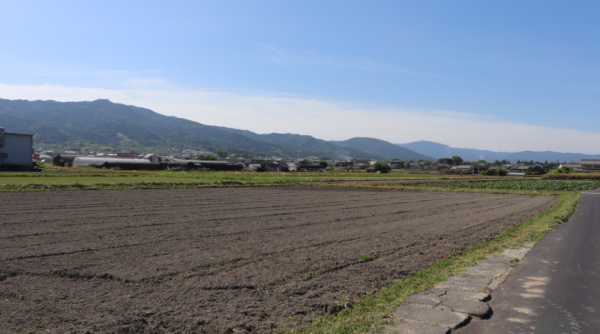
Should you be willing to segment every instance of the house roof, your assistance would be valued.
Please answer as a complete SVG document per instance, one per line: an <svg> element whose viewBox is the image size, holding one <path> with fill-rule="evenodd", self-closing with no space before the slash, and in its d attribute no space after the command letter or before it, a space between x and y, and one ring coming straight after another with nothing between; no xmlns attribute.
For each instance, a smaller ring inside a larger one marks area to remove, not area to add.
<svg viewBox="0 0 600 334"><path fill-rule="evenodd" d="M467 169L471 170L472 168L472 166L470 165L457 165L459 166L454 166L450 168L453 169Z"/></svg>
<svg viewBox="0 0 600 334"><path fill-rule="evenodd" d="M33 134L20 133L8 132L4 132L4 134L11 135L16 135L29 136L33 136Z"/></svg>
<svg viewBox="0 0 600 334"><path fill-rule="evenodd" d="M581 161L581 165L588 164L600 164L600 159L582 159Z"/></svg>

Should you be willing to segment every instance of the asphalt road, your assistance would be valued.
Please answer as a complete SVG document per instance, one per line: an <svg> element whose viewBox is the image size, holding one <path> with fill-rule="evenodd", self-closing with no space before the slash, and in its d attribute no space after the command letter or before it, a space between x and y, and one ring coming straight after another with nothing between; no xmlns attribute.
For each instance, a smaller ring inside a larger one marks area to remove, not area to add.
<svg viewBox="0 0 600 334"><path fill-rule="evenodd" d="M458 334L520 334L524 333L547 334L600 334L600 190L596 190L583 195L578 215L558 229L547 234L520 262L505 281L492 294L491 307L494 313L489 320L476 321L457 331Z"/></svg>

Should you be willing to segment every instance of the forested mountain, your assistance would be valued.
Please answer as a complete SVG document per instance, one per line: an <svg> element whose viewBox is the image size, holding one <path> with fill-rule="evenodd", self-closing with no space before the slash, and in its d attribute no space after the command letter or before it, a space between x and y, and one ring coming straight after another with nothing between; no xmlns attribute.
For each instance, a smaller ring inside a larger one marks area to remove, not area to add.
<svg viewBox="0 0 600 334"><path fill-rule="evenodd" d="M413 150L422 154L429 155L437 159L442 158L449 158L453 156L459 156L466 161L477 161L481 159L491 162L505 160L509 160L514 163L518 160L524 160L528 161L532 160L541 162L548 161L558 161L562 162L579 161L582 159L600 159L600 155L592 155L576 153L563 153L550 151L540 152L529 151L517 152L498 152L483 150L458 148L454 148L443 144L427 141L418 141L405 144L396 144L399 146Z"/></svg>
<svg viewBox="0 0 600 334"><path fill-rule="evenodd" d="M390 156L383 155L374 153L369 150L360 150L342 145L338 145L334 143L312 137L307 135L289 134L280 134L276 133L266 134L257 134L250 131L221 127L221 129L235 133L242 134L251 138L272 143L277 143L296 147L307 150L318 150L326 152L333 152L329 156L361 157L367 159L389 159Z"/></svg>
<svg viewBox="0 0 600 334"><path fill-rule="evenodd" d="M172 147L195 148L200 147L211 149L235 147L241 150L257 150L264 153L296 153L295 149L257 141L241 135L234 134L209 126L183 119L161 115L147 109L113 103L107 100L99 100L87 102L26 101L22 100L14 101L0 99L0 120L7 131L33 133L36 146L43 145L84 148L85 147L119 147L135 149L158 147Z"/></svg>
<svg viewBox="0 0 600 334"><path fill-rule="evenodd" d="M305 135L291 134L258 134L250 131L206 125L188 120L160 114L148 109L100 100L88 102L68 102L13 100L0 99L0 126L10 132L33 133L35 147L108 151L112 149L144 151L164 151L170 148L210 150L225 149L232 153L241 153L295 157L363 158L372 159L436 160L440 158L459 156L468 162L483 159L489 162L506 159L514 162L518 160L553 161L578 161L582 159L600 159L600 155L551 152L496 152L483 150L456 148L434 142L422 141L405 144L394 144L378 139L357 137L342 141L326 141Z"/></svg>
<svg viewBox="0 0 600 334"><path fill-rule="evenodd" d="M346 147L351 147L358 150L367 150L372 153L388 157L396 157L405 160L424 160L431 161L438 160L425 154L417 153L416 151L406 148L381 140L373 138L356 137L343 141L331 141L335 144Z"/></svg>
<svg viewBox="0 0 600 334"><path fill-rule="evenodd" d="M366 159L407 158L399 155L388 155L371 152L369 147L364 146L362 150L355 147L339 145L309 136L286 134L271 134L261 135L248 131L204 125L193 121L159 114L149 109L115 103L108 100L99 100L88 102L68 102L13 100L0 99L0 126L11 132L33 133L36 147L91 150L107 150L112 149L145 151L154 150L158 151L176 147L180 149L199 149L213 151L225 149L232 153L243 153L292 157L367 158Z"/></svg>

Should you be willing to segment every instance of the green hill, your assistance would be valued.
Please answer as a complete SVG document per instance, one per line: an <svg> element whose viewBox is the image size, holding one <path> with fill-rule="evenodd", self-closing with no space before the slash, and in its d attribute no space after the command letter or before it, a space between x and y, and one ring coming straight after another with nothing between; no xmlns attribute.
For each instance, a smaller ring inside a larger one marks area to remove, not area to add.
<svg viewBox="0 0 600 334"><path fill-rule="evenodd" d="M347 149L310 137L314 141L297 145L292 141L280 140L270 137L263 137L248 131L221 128L207 125L180 118L162 115L148 109L100 100L88 102L67 102L12 100L0 99L0 123L7 131L33 133L36 147L91 150L107 150L112 148L116 150L165 151L171 148L211 150L225 149L233 153L244 153L290 157L303 157L310 156L340 158L346 157L379 158L378 156L361 152L351 148Z"/></svg>
<svg viewBox="0 0 600 334"><path fill-rule="evenodd" d="M373 138L360 137L356 137L343 141L333 141L335 144L346 147L350 147L359 150L368 150L370 153L383 156L390 158L394 158L406 160L415 160L413 161L422 160L433 161L437 160L432 157L421 154L404 147L399 146L386 141Z"/></svg>
<svg viewBox="0 0 600 334"><path fill-rule="evenodd" d="M309 157L384 159L390 158L411 159L432 159L415 152L380 140L369 138L355 138L342 142L331 142L304 135L290 134L257 134L251 131L211 126L180 118L162 115L149 109L115 103L108 100L101 100L80 102L33 101L0 99L0 126L11 132L34 133L34 146L58 149L80 149L85 151L98 150L127 150L165 152L171 148L215 151L219 149L225 149L231 153L243 153L289 157Z"/></svg>
<svg viewBox="0 0 600 334"><path fill-rule="evenodd" d="M364 151L349 147L340 146L333 143L306 135L290 134L280 134L276 133L266 134L257 134L250 131L221 127L219 128L234 133L238 133L254 139L273 143L277 143L290 146L297 147L303 150L317 150L323 152L330 152L318 156L329 157L360 158L369 159L378 159L382 160L388 157L372 153L369 151Z"/></svg>

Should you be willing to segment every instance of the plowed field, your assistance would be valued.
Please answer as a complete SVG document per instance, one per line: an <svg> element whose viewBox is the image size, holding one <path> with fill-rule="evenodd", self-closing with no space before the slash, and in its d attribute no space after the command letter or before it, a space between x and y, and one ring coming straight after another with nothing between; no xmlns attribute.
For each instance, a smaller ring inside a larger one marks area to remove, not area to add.
<svg viewBox="0 0 600 334"><path fill-rule="evenodd" d="M449 254L456 254L537 216L557 203L558 197L333 189L329 188L223 188L217 189L143 190L27 193L0 193L0 333L25 333L35 329L37 333L111 333L168 333L275 332L277 328L306 324L314 316L352 306L339 301L343 296L373 293L391 281L428 267ZM370 254L375 260L360 262L359 257Z"/></svg>

